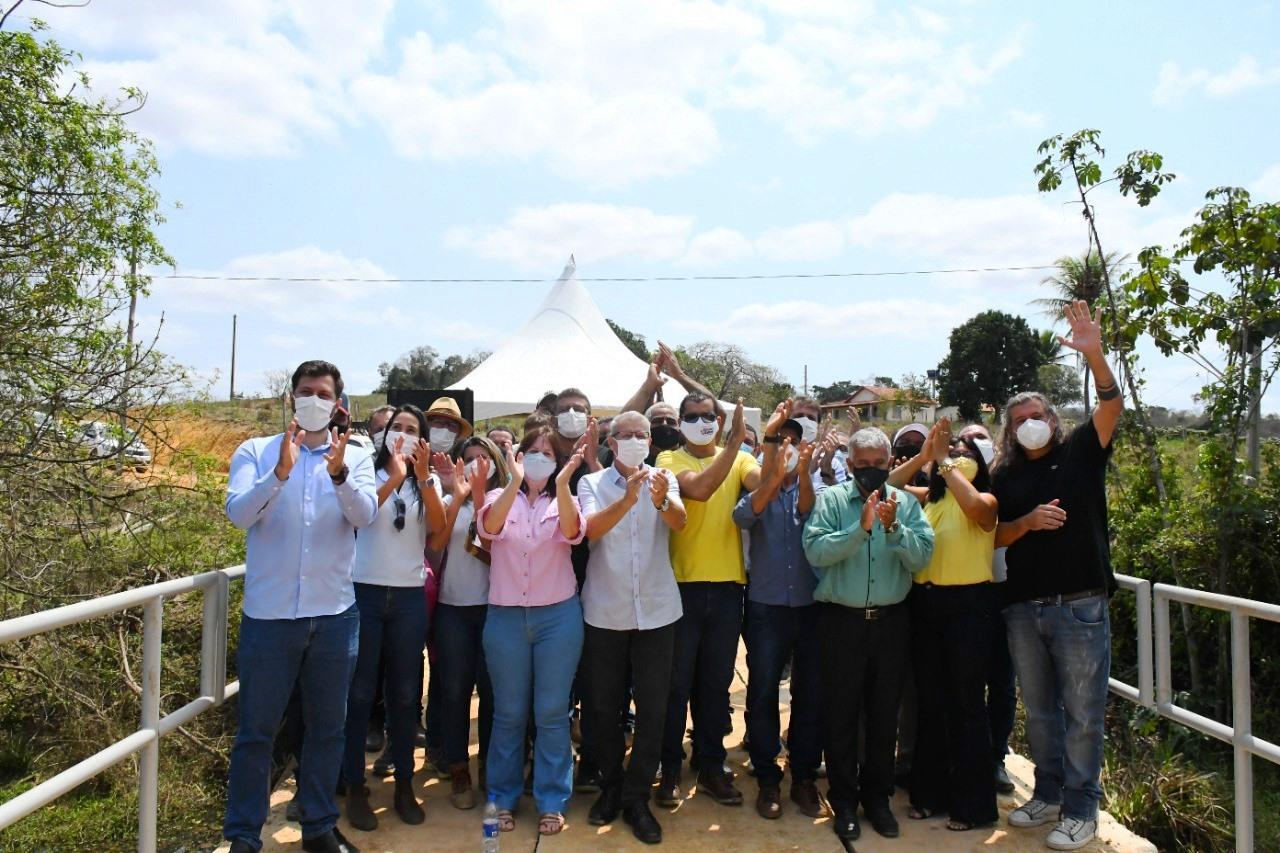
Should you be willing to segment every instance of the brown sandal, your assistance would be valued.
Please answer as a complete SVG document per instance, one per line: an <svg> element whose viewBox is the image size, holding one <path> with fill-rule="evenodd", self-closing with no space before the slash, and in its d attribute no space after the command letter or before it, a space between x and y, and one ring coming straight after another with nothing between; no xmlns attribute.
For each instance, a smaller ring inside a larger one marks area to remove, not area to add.
<svg viewBox="0 0 1280 853"><path fill-rule="evenodd" d="M566 824L564 816L559 813L545 813L539 817L539 825L538 830L540 835L547 836L558 834L563 830Z"/></svg>
<svg viewBox="0 0 1280 853"><path fill-rule="evenodd" d="M509 810L500 810L498 813L498 823L500 832L510 832L514 830L515 824L513 813Z"/></svg>

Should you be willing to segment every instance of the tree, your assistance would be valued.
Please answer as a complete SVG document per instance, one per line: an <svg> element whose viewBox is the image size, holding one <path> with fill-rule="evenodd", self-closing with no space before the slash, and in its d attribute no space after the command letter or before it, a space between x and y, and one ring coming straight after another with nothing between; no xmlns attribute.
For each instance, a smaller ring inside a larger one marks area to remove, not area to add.
<svg viewBox="0 0 1280 853"><path fill-rule="evenodd" d="M906 409L912 421L916 418L916 414L927 406L931 401L930 391L927 378L914 374L909 373L902 376L893 397L894 403Z"/></svg>
<svg viewBox="0 0 1280 853"><path fill-rule="evenodd" d="M440 389L452 384L467 375L488 357L491 353L478 350L467 356L453 354L441 359L437 350L429 346L419 346L398 358L395 362L380 364L378 369L382 379L374 393L383 393L397 389Z"/></svg>
<svg viewBox="0 0 1280 853"><path fill-rule="evenodd" d="M820 403L830 403L843 401L847 399L860 387L860 383L856 383L849 380L841 380L826 386L814 385L812 389L813 394Z"/></svg>
<svg viewBox="0 0 1280 853"><path fill-rule="evenodd" d="M647 346L644 336L632 332L611 320L606 319L607 324L629 350L642 360L647 362L651 361L652 356Z"/></svg>
<svg viewBox="0 0 1280 853"><path fill-rule="evenodd" d="M794 389L776 368L752 361L741 347L731 344L702 340L686 348L678 348L675 352L684 371L714 393L719 399L731 401L742 396L747 405L757 407L770 412L781 400L794 395Z"/></svg>
<svg viewBox="0 0 1280 853"><path fill-rule="evenodd" d="M1049 286L1056 292L1055 296L1033 300L1032 304L1043 307L1045 314L1056 320L1060 319L1066 306L1077 300L1083 300L1092 306L1104 292L1104 281L1114 277L1119 267L1128 260L1128 256L1118 257L1114 252L1103 257L1091 250L1082 257L1064 256L1056 260L1057 272L1042 279L1041 283ZM1089 392L1090 372L1084 362L1077 362L1083 374L1083 399L1085 410L1089 410ZM1053 336L1053 332L1043 332L1042 337L1048 335Z"/></svg>
<svg viewBox="0 0 1280 853"><path fill-rule="evenodd" d="M876 376L874 379L874 384L879 386L893 388L899 387L892 377L886 376Z"/></svg>
<svg viewBox="0 0 1280 853"><path fill-rule="evenodd" d="M940 366L939 388L942 405L957 407L961 418L975 421L980 418L982 404L990 404L998 412L1007 398L1018 392L1035 387L1037 377L1036 372L1040 364L1039 339L1024 319L997 311L986 311L951 331L949 353Z"/></svg>
<svg viewBox="0 0 1280 853"><path fill-rule="evenodd" d="M1036 389L1045 395L1058 406L1065 406L1080 401L1082 397L1080 377L1073 368L1060 364L1047 363L1040 366L1037 372Z"/></svg>

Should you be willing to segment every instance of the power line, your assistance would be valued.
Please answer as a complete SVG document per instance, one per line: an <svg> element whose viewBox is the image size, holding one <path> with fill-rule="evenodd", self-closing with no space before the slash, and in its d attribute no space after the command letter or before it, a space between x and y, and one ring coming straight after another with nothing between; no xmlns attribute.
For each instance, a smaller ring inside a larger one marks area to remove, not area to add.
<svg viewBox="0 0 1280 853"><path fill-rule="evenodd" d="M765 280L913 276L997 272L1041 271L1057 269L1056 264L994 267L950 268L883 271L717 275L609 277L584 277L577 279L584 283L624 283ZM322 283L367 283L371 284L394 283L421 284L535 284L554 283L558 279L550 278L375 278L358 277L213 275L209 274L175 274L154 277L175 280L241 282Z"/></svg>

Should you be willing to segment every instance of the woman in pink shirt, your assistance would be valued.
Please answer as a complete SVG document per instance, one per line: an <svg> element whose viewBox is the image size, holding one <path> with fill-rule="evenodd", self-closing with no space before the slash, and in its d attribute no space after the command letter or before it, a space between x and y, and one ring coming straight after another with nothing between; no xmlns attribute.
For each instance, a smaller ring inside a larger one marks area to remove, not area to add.
<svg viewBox="0 0 1280 853"><path fill-rule="evenodd" d="M514 828L513 814L523 789L524 742L531 695L536 729L533 798L540 815L539 833L549 835L561 831L572 787L569 697L583 642L583 622L570 555L571 546L582 540L586 527L576 499L570 492L569 479L582 461L581 453L574 454L561 468L557 463L551 427L538 425L526 431L516 453L507 452L511 478L506 488L489 491L478 516L478 532L491 543L489 608L482 641L494 692L494 719L486 765L488 790L500 809L500 828L506 832ZM488 476L487 461L479 459L471 479L474 494L483 494Z"/></svg>

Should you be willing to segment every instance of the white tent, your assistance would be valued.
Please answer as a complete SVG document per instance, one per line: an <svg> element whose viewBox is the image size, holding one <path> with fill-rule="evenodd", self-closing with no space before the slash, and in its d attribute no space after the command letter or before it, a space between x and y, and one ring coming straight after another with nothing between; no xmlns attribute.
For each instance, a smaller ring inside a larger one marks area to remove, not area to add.
<svg viewBox="0 0 1280 853"><path fill-rule="evenodd" d="M469 374L449 387L453 390L472 389L475 400L474 416L477 420L531 412L543 393L575 387L585 392L596 410L617 410L634 395L647 374L648 365L629 350L615 334L577 277L573 259L531 318L521 328ZM669 378L663 388L663 399L677 405L687 391L677 382ZM744 412L747 422L759 429L760 409L749 407ZM728 415L734 406L721 400Z"/></svg>

